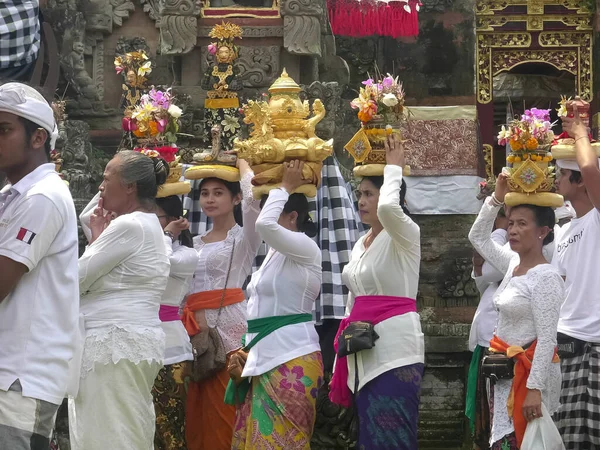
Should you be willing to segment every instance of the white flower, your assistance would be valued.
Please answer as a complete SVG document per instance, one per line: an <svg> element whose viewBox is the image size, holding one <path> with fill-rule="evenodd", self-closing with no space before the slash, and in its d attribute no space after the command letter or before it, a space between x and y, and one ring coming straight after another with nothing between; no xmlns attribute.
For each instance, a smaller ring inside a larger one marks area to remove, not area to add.
<svg viewBox="0 0 600 450"><path fill-rule="evenodd" d="M170 105L167 111L169 115L170 115L175 118L177 118L181 117L182 113L182 109L177 106L172 104L173 105Z"/></svg>
<svg viewBox="0 0 600 450"><path fill-rule="evenodd" d="M398 99L395 94L389 93L383 96L382 102L389 107L393 107L397 105L398 103Z"/></svg>

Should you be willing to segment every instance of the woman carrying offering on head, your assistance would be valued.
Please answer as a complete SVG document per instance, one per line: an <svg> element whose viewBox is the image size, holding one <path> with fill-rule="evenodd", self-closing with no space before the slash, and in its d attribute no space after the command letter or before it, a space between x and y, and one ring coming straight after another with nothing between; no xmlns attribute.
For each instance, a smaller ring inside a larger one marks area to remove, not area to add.
<svg viewBox="0 0 600 450"><path fill-rule="evenodd" d="M507 174L501 173L498 177L495 193L486 200L469 234L469 238L478 253L505 275L495 294L494 303L499 315L495 332L490 344L490 352L497 354L505 354L509 365L508 377L503 376L498 368L494 368L490 402L491 435L490 444L492 450L519 449L527 423L542 417L542 402L551 415L558 409L561 380L561 376L556 349L557 342L556 337L560 306L564 299L564 283L556 269L548 263L543 253L543 247L553 241L554 213L552 207L529 204L511 204L508 226L509 249L495 242L490 236L497 215L509 191ZM489 377L484 359L482 372ZM532 203L536 197L533 193L529 198Z"/></svg>
<svg viewBox="0 0 600 450"><path fill-rule="evenodd" d="M75 450L92 450L110 448L152 449L155 427L155 413L151 389L163 362L165 338L158 315L159 308L169 275L170 266L161 225L155 213L155 200L158 186L166 181L169 169L165 162L133 151L121 151L107 164L100 189L100 199L90 218L90 242L79 261L79 275L81 299L81 314L85 332L78 395L69 401L71 448Z"/></svg>
<svg viewBox="0 0 600 450"><path fill-rule="evenodd" d="M358 189L360 219L371 227L369 232L359 240L353 249L350 262L344 267L343 278L350 291L347 308L347 317L341 322L338 337L354 322L370 322L379 337L374 347L345 357L338 357L330 387L330 400L345 406L351 406L350 386L354 392L354 400L358 415L358 447L367 450L403 449L412 450L417 448L417 429L420 389L424 366L424 339L416 306L420 260L420 230L403 205L406 188L402 173L405 162L404 150L399 136L392 134L385 137L386 164L383 176L364 177ZM340 348L336 337L335 346L339 356Z"/></svg>
<svg viewBox="0 0 600 450"><path fill-rule="evenodd" d="M164 231L164 240L170 262L170 274L160 305L159 315L166 338L164 366L160 371L156 379L152 390L156 414L156 431L154 441L154 450L187 450L185 435L185 416L187 393L187 386L191 374L192 348L188 334L180 319L180 311L198 263L198 254L194 248L188 222L184 215L181 198L177 195L156 198L156 214ZM179 192L183 195L189 188Z"/></svg>
<svg viewBox="0 0 600 450"><path fill-rule="evenodd" d="M200 204L204 213L212 220L213 226L209 231L194 238L194 247L198 253L199 259L184 310L183 321L194 346L195 358L200 357L209 345L209 329L216 330L227 355L240 348L241 340L246 331L246 301L242 287L252 271L253 260L262 241L254 227L260 210L258 201L253 200L251 182L253 174L245 160L238 159L241 182L230 182L217 178L204 178L200 184ZM235 416L235 407L222 403L229 378L227 367L217 373L207 378L195 368L193 375L197 381L190 381L186 409L186 437L189 450L230 450Z"/></svg>
<svg viewBox="0 0 600 450"><path fill-rule="evenodd" d="M301 449L309 450L316 414L316 397L324 374L318 335L314 326L312 311L321 286L321 251L312 239L317 233L316 227L310 218L308 200L301 193L288 194L309 181L302 178L303 161L285 162L282 188L271 190L256 223L256 230L270 249L260 269L254 273L248 287L248 331L243 342L244 348L232 357L229 367L232 378L225 400L238 405L232 448L236 450L256 450L264 448Z"/></svg>

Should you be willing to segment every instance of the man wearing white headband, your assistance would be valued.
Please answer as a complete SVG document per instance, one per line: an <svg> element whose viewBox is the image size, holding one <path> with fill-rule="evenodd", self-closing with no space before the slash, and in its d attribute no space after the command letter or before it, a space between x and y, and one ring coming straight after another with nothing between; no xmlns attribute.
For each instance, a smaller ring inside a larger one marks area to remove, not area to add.
<svg viewBox="0 0 600 450"><path fill-rule="evenodd" d="M47 450L57 410L66 394L69 374L69 361L73 359L79 309L78 270L78 240L75 208L68 188L48 161L49 152L53 148L57 133L52 108L35 89L20 83L8 83L0 86L0 171L6 175L8 183L0 192L0 449L15 450Z"/></svg>
<svg viewBox="0 0 600 450"><path fill-rule="evenodd" d="M598 271L600 260L600 171L598 158L589 141L587 130L576 110L573 118L563 118L563 129L575 139L576 160L558 160L557 190L570 202L576 213L576 218L562 228L557 244L553 262L565 279L566 298L561 309L558 327L558 344L562 375L561 405L557 413L557 425L562 436L566 449L600 449L600 277Z"/></svg>

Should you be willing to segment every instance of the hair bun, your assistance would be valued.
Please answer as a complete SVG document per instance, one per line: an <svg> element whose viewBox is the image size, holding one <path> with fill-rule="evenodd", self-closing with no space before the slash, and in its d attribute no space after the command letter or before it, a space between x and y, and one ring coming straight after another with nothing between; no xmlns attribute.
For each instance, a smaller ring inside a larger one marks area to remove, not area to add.
<svg viewBox="0 0 600 450"><path fill-rule="evenodd" d="M168 164L162 158L158 158L152 157L152 160L154 168L154 172L156 180L156 185L159 186L165 184L170 172Z"/></svg>

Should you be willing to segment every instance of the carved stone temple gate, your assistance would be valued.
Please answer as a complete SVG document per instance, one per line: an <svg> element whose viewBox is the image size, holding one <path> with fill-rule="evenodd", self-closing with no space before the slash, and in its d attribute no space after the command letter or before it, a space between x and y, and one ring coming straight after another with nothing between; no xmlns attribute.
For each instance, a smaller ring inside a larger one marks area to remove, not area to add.
<svg viewBox="0 0 600 450"><path fill-rule="evenodd" d="M544 63L574 75L576 82L576 94L586 101L594 100L593 73L593 27L592 2L579 0L476 0L476 33L477 37L476 70L476 91L478 115L481 127L482 143L493 144L495 135L493 124L494 109L493 102L493 77L502 72L506 72L522 64L529 63Z"/></svg>

